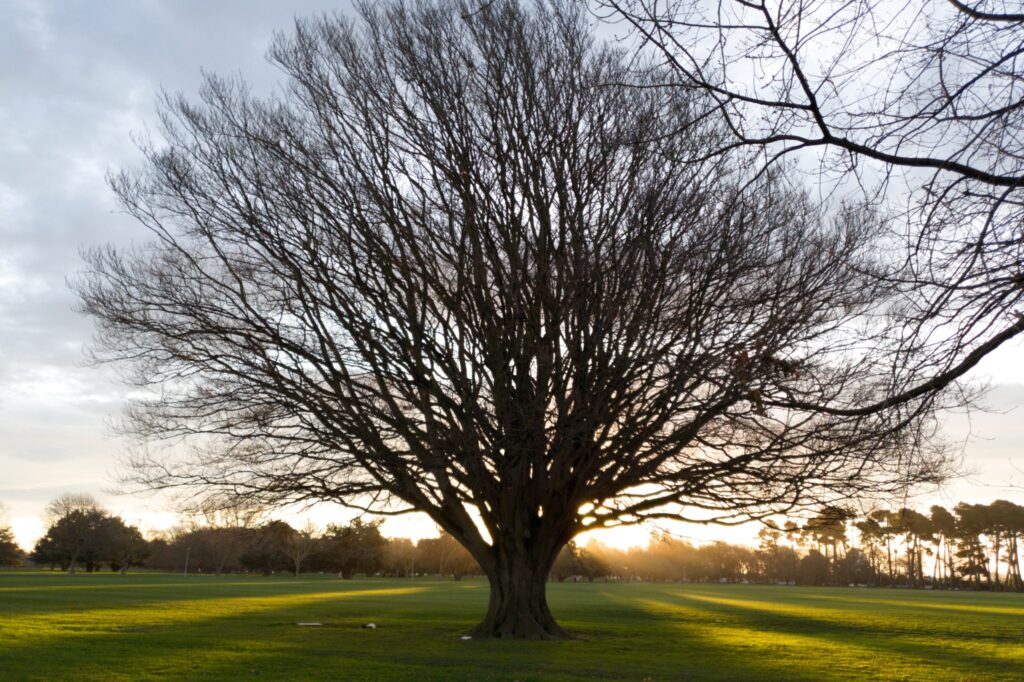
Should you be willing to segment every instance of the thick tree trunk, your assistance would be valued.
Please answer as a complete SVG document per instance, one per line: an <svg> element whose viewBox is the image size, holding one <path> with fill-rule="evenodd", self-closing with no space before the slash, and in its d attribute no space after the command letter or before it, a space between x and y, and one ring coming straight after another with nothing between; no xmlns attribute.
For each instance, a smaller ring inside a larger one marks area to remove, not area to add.
<svg viewBox="0 0 1024 682"><path fill-rule="evenodd" d="M547 604L546 595L547 580L551 562L528 556L515 556L499 562L487 572L490 583L490 594L488 608L485 618L471 633L474 638L567 639L571 636L557 624Z"/></svg>

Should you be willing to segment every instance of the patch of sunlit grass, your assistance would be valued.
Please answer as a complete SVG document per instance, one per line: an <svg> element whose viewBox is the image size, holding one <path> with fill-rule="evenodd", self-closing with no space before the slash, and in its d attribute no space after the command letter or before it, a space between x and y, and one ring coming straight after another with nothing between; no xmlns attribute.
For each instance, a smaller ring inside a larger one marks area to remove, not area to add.
<svg viewBox="0 0 1024 682"><path fill-rule="evenodd" d="M174 627L220 619L246 616L258 613L287 609L298 612L316 602L335 601L364 597L382 598L421 593L425 588L409 587L381 587L367 590L332 591L266 596L245 596L148 602L121 608L102 607L22 615L6 624L0 622L0 640L6 640L6 646L36 646L46 638L57 639L91 635L97 632L133 632L146 629ZM322 588L325 584L321 582L317 585Z"/></svg>

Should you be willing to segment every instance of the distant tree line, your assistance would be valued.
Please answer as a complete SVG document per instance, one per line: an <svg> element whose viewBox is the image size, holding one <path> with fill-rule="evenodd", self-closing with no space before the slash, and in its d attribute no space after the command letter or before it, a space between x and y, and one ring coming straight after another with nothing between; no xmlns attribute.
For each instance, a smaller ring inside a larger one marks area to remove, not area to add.
<svg viewBox="0 0 1024 682"><path fill-rule="evenodd" d="M966 587L1020 591L1024 590L1021 572L1021 541L1024 536L1024 506L1003 499L987 504L959 503L950 511L940 505L932 506L927 515L906 507L893 511L878 510L854 523L859 533L861 546L876 582L888 585L898 584L916 587ZM842 536L831 539L827 531L820 537L834 548L842 545Z"/></svg>
<svg viewBox="0 0 1024 682"><path fill-rule="evenodd" d="M331 572L348 579L358 575L380 575L398 577L421 575L461 576L480 572L477 565L460 543L447 534L414 542L405 538L385 538L380 531L381 522L355 519L346 524L331 524L322 532L309 525L298 530L282 520L259 521L258 511L242 510L204 512L184 525L146 540L137 527L126 524L121 518L102 508L90 495L65 494L53 501L46 510L48 529L27 557L32 563L74 573L78 568L90 572L104 569L125 572L131 567L142 566L152 569L214 574L245 572L268 574L278 573ZM9 528L0 528L0 565L19 565L23 554L14 542Z"/></svg>
<svg viewBox="0 0 1024 682"><path fill-rule="evenodd" d="M622 551L591 542L583 550L570 546L552 570L553 579L609 577L625 579L719 582L776 582L789 584L895 586L925 588L961 588L1024 591L1021 573L1021 545L1024 538L1024 506L999 499L991 504L957 504L951 511L936 504L926 515L913 509L877 510L858 517L847 510L829 508L801 524L791 520L780 526L770 524L761 529L757 549L718 542L697 546L666 534L655 535L646 547Z"/></svg>
<svg viewBox="0 0 1024 682"><path fill-rule="evenodd" d="M284 521L274 520L255 526L205 526L175 530L151 541L146 567L168 570L185 571L196 572L218 574L229 572L283 573L318 572L335 573L346 579L359 575L380 575L394 577L406 577L414 575L440 575L457 577L478 572L476 564L465 549L448 534L415 542L405 538L385 538L380 531L380 522L356 519L347 524L331 524L320 534L311 528L295 529Z"/></svg>
<svg viewBox="0 0 1024 682"><path fill-rule="evenodd" d="M907 507L858 515L844 509L827 508L808 520L765 525L759 533L759 546L749 547L718 541L699 546L665 533L654 534L647 546L621 550L593 541L583 546L570 542L558 556L550 572L551 580L628 580L890 586L1024 591L1021 569L1021 545L1024 538L1024 506L999 499L991 504L958 504L950 510L936 504L925 514ZM28 557L33 563L67 571L108 569L123 572L134 566L163 570L215 574L244 572L265 574L313 572L334 573L345 579L360 575L403 577L428 575L460 577L481 574L479 566L462 545L447 533L429 539L387 538L380 531L381 522L355 519L346 524L330 524L322 532L309 525L298 530L282 520L260 521L259 513L210 513L149 539L85 495L63 495L47 507L49 527ZM8 528L0 527L0 565L18 565L23 557Z"/></svg>

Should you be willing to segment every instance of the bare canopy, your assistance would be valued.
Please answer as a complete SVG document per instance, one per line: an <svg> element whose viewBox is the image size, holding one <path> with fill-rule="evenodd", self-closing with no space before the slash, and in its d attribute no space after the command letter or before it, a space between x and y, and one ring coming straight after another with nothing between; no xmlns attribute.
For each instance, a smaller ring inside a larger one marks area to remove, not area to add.
<svg viewBox="0 0 1024 682"><path fill-rule="evenodd" d="M562 547L584 529L665 517L737 521L848 495L889 490L942 475L943 457L932 446L934 392L892 406L883 400L916 380L913 371L893 372L899 310L878 256L884 221L861 207L820 209L778 172L752 178L728 157L708 156L725 134L717 124L698 120L700 92L644 87L670 77L657 68L638 79L621 52L597 41L577 4L463 6L443 0L435 3L363 5L358 23L337 16L297 22L294 34L277 38L270 55L287 76L287 89L274 99L254 99L239 82L210 77L197 104L170 96L163 107L164 144L147 150L143 171L119 176L112 182L126 209L149 229L153 241L132 251L93 250L79 288L84 308L98 323L97 359L118 362L133 383L152 390L129 410L129 427L149 439L189 437L196 447L188 457L160 451L136 462L135 480L150 488L177 487L271 503L326 500L385 513L422 510L467 548L490 580L492 596L476 636L564 637L546 605L545 577Z"/></svg>

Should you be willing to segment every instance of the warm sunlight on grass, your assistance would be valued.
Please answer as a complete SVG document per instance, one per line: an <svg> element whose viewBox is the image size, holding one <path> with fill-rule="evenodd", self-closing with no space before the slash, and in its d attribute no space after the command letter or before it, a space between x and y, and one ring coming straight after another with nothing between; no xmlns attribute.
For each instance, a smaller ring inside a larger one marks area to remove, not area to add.
<svg viewBox="0 0 1024 682"><path fill-rule="evenodd" d="M5 644L11 646L25 645L35 647L45 638L59 639L91 635L95 629L120 631L129 625L132 630L150 629L172 625L182 627L211 621L285 609L298 610L320 601L329 600L333 602L367 596L378 598L416 593L423 590L414 586L366 590L332 591L266 596L153 601L128 607L61 611L39 614L19 615L9 635L4 627L0 627L0 633L11 637Z"/></svg>
<svg viewBox="0 0 1024 682"><path fill-rule="evenodd" d="M581 638L568 642L464 642L458 638L481 617L488 595L483 581L338 580L331 577L190 577L162 574L68 576L46 572L0 573L0 669L3 679L93 679L97 680L230 679L587 680L591 679L712 680L1018 680L1024 668L1024 595L732 585L627 584L551 584L551 599L556 615ZM322 622L320 628L298 628L298 621ZM378 624L374 631L360 627L369 621Z"/></svg>

